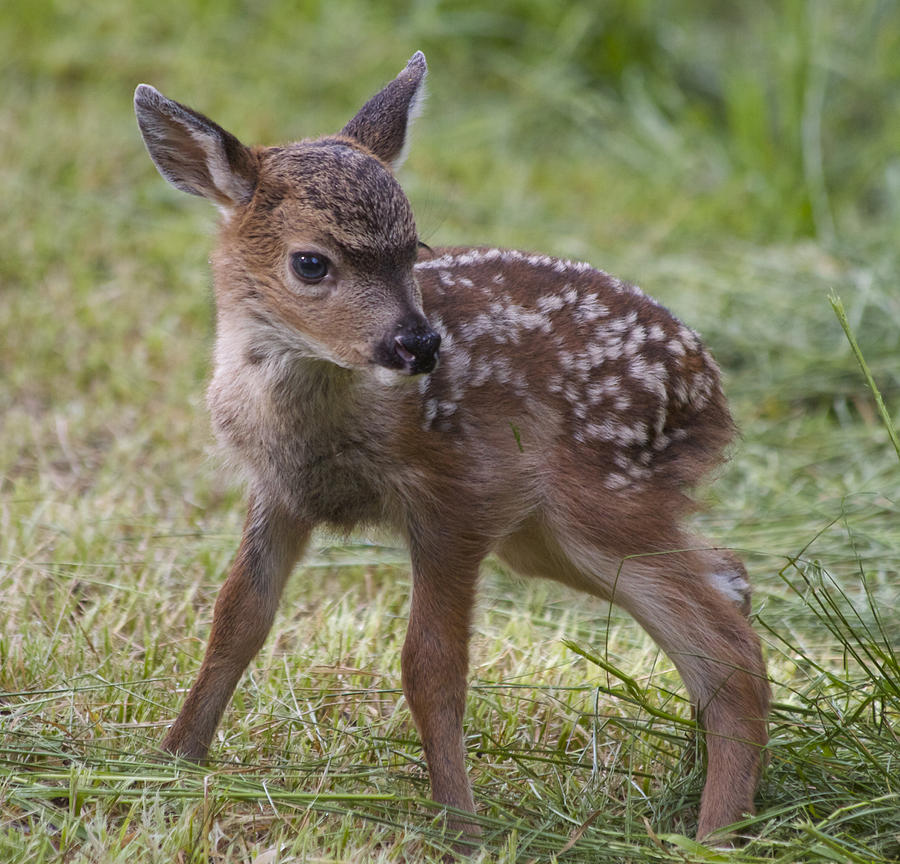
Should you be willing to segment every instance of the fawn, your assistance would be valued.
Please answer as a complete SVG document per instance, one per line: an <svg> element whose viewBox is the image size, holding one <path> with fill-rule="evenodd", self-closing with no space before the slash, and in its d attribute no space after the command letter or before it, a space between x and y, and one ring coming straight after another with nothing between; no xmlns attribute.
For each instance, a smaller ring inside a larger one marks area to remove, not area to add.
<svg viewBox="0 0 900 864"><path fill-rule="evenodd" d="M522 574L548 577L618 604L633 616L677 666L704 728L708 764L697 833L705 838L752 811L766 731L769 690L759 640L747 622L750 590L742 563L681 529L680 519L692 506L686 490L717 464L734 431L714 362L694 333L641 291L583 263L492 248L429 249L419 242L411 207L393 173L402 159L423 92L427 62L418 51L398 77L367 102L339 134L277 147L249 148L206 117L141 84L134 95L137 118L148 152L163 177L179 189L212 200L223 213L213 268L218 330L208 404L217 437L246 475L250 501L242 541L216 603L206 656L180 714L162 744L167 752L202 761L234 688L269 632L284 584L317 525L345 531L359 524L383 524L404 535L411 553L413 589L402 662L402 686L424 747L434 801L474 814L463 735L470 624L480 562L491 552ZM475 837L478 826L460 816L448 817L450 829Z"/></svg>

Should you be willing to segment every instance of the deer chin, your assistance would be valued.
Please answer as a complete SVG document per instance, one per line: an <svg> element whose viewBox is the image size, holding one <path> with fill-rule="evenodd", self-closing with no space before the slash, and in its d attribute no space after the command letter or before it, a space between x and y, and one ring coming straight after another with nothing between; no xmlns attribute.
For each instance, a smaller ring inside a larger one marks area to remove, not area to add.
<svg viewBox="0 0 900 864"><path fill-rule="evenodd" d="M390 387L409 387L424 382L426 376L432 373L437 367L439 361L435 357L435 366L429 373L412 371L408 368L394 368L382 365L374 362L367 367L370 375L379 385Z"/></svg>

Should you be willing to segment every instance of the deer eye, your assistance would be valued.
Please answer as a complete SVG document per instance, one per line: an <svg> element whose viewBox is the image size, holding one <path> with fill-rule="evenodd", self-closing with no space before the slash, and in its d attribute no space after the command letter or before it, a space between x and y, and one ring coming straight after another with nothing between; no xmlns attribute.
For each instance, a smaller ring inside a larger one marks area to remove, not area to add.
<svg viewBox="0 0 900 864"><path fill-rule="evenodd" d="M309 252L298 252L291 255L291 267L293 271L301 280L312 283L320 282L327 274L329 269L328 259L323 256Z"/></svg>

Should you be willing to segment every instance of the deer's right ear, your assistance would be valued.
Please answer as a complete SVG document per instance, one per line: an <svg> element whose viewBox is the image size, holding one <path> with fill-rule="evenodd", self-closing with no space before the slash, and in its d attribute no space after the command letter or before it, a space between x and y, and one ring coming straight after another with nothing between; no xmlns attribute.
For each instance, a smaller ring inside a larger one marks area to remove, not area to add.
<svg viewBox="0 0 900 864"><path fill-rule="evenodd" d="M140 84L135 91L134 103L138 124L150 157L163 177L180 190L205 197L227 209L250 201L257 181L257 162L254 154L232 135L203 115L167 98L150 85Z"/></svg>

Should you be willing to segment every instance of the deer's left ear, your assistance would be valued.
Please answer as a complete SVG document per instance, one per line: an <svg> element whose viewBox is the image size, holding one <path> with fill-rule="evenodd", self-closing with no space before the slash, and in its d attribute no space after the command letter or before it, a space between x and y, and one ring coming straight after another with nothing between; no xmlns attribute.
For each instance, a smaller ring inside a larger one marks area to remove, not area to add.
<svg viewBox="0 0 900 864"><path fill-rule="evenodd" d="M396 170L405 159L409 141L409 128L421 111L427 67L424 54L419 50L409 61L405 69L381 91L370 99L343 129L341 134L355 139Z"/></svg>

